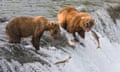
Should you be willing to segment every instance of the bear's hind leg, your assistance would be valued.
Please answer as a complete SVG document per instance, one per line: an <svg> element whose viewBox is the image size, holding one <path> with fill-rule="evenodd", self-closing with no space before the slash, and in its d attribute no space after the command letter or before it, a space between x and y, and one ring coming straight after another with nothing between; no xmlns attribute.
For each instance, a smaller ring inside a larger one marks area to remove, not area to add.
<svg viewBox="0 0 120 72"><path fill-rule="evenodd" d="M9 39L9 43L20 43L20 37L14 34L8 33Z"/></svg>
<svg viewBox="0 0 120 72"><path fill-rule="evenodd" d="M73 38L67 42L72 46L73 46L77 45L75 44L79 42L79 41L76 36L75 33L72 33Z"/></svg>
<svg viewBox="0 0 120 72"><path fill-rule="evenodd" d="M9 43L20 43L20 38L18 37L10 37L9 35Z"/></svg>
<svg viewBox="0 0 120 72"><path fill-rule="evenodd" d="M14 28L9 28L7 25L6 30L6 34L7 34L9 39L9 43L20 43L20 38L18 30L15 29L14 31ZM15 34L18 33L17 35ZM15 31L16 31L16 32L15 33Z"/></svg>

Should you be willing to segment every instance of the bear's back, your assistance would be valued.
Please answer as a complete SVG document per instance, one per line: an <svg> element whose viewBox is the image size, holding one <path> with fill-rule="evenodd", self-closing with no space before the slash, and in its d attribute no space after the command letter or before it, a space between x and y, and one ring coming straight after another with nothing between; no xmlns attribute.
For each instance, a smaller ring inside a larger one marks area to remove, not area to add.
<svg viewBox="0 0 120 72"><path fill-rule="evenodd" d="M47 24L48 21L45 17L41 16L36 16L35 18L34 16L33 22L39 24Z"/></svg>

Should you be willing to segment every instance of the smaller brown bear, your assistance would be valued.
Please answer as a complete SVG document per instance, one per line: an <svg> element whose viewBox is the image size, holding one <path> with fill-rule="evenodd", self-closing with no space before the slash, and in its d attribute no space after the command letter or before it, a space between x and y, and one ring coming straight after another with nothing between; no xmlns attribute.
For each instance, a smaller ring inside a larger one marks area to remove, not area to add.
<svg viewBox="0 0 120 72"><path fill-rule="evenodd" d="M50 21L44 17L43 16L29 17L23 16L20 16L16 17L10 20L7 25L6 28L6 32L9 37L9 43L20 43L21 39L21 37L27 37L32 35L32 42L33 46L37 49L35 50L39 50L39 43L40 39L43 34L44 31L48 31L52 34L51 35L54 39L58 37L59 34L60 36L60 30L59 25L54 23L55 22Z"/></svg>

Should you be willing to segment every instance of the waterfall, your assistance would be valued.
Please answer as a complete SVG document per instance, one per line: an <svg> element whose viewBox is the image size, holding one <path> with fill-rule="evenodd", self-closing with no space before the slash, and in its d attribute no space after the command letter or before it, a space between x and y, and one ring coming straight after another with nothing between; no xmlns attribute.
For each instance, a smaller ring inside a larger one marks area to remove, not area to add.
<svg viewBox="0 0 120 72"><path fill-rule="evenodd" d="M89 12L91 16L95 19L95 25L93 28L93 30L97 33L100 38L100 48L96 48L96 46L92 38L90 33L86 33L85 43L85 47L77 43L74 47L69 45L67 40L66 37L63 36L61 39L52 41L51 39L47 32L42 36L40 44L41 46L39 51L36 51L30 42L31 38L28 38L27 41L24 41L20 44L12 44L8 43L8 39L6 34L5 33L5 27L7 23L6 22L0 23L0 29L1 27L0 34L0 72L120 72L120 68L119 70L120 64L120 20L115 18L115 22L106 7L101 7L97 9L91 8L92 11ZM84 5L85 9L84 8L82 9L87 10L91 7L86 8ZM80 10L80 7L77 7L78 10Z"/></svg>

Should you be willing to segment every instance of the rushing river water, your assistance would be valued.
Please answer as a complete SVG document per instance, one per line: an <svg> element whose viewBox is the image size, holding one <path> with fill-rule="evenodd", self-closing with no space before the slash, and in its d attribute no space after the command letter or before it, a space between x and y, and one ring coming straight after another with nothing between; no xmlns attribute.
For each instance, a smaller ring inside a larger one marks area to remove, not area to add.
<svg viewBox="0 0 120 72"><path fill-rule="evenodd" d="M48 32L45 32L42 38L40 43L41 47L39 51L36 51L30 42L31 38L27 38L20 43L22 44L9 44L7 35L5 33L5 27L7 23L7 21L5 22L1 22L0 25L0 72L120 72L120 68L119 70L120 64L120 21L119 17L116 18L111 16L109 9L112 9L112 3L97 2L93 3L87 1L83 2L75 1L67 1L61 0L63 1L58 1L56 0L52 2L50 1L46 2L43 0L38 1L30 0L31 1L27 3L26 4L27 0L23 1L23 0L21 2L16 0L17 1L11 0L5 0L0 3L2 12L0 13L1 17L6 17L6 19L8 19L14 16L19 15L33 15L31 16L41 15L45 16L52 20L56 20L56 15L57 11L63 7L68 5L72 5L76 7L76 9L80 10L81 11L88 11L91 16L95 19L95 25L93 29L99 35L100 39L100 48L98 49L97 50L94 42L91 38L91 34L87 33L86 32L85 44L86 46L84 47L79 44L76 44L75 47L70 46L67 42L67 37L65 37L64 32L62 38L58 40L52 40L50 37ZM62 61L69 58L70 57L71 57L68 61L68 62L64 64L65 63L56 64L56 62ZM15 4L16 8L15 6L11 4ZM118 12L118 16L120 15Z"/></svg>

